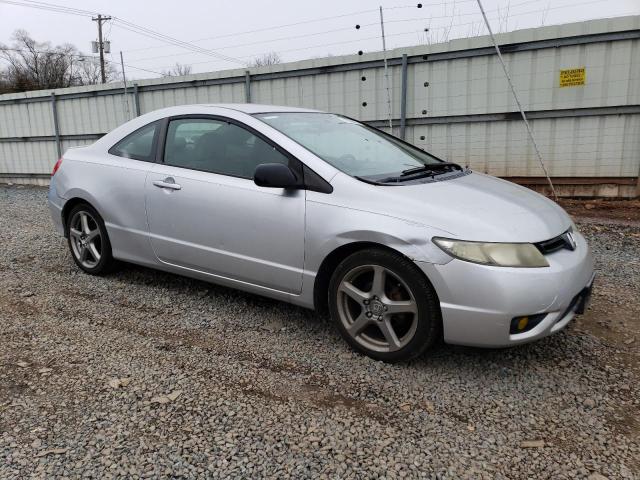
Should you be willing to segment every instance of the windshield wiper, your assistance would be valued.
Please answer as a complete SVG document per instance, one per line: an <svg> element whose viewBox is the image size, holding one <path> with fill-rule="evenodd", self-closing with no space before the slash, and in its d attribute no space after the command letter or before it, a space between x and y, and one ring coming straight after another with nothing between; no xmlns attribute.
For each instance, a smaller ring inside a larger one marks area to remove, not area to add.
<svg viewBox="0 0 640 480"><path fill-rule="evenodd" d="M378 185L393 184L397 184L427 176L435 177L437 175L448 173L457 170L464 172L465 168L456 163L448 162L438 162L440 163L427 164L402 171L400 175L381 178L377 178L377 176L368 177L364 176L356 176L356 178L367 183Z"/></svg>
<svg viewBox="0 0 640 480"><path fill-rule="evenodd" d="M440 163L426 164L420 166L408 169L402 171L400 177L404 177L412 175L419 173L432 171L437 170L458 170L463 171L463 168L458 164L451 162L438 162Z"/></svg>

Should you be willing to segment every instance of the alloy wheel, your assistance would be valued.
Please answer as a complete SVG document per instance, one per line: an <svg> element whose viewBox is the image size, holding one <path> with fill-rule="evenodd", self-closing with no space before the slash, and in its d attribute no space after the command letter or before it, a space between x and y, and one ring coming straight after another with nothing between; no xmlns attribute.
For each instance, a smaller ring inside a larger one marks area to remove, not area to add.
<svg viewBox="0 0 640 480"><path fill-rule="evenodd" d="M347 332L357 343L370 350L380 352L392 352L402 349L414 338L418 323L418 310L416 300L410 288L397 274L380 265L363 265L350 270L342 279L339 285L337 303L339 318Z"/></svg>
<svg viewBox="0 0 640 480"><path fill-rule="evenodd" d="M80 210L74 214L70 221L70 227L69 232L73 254L81 265L89 269L95 268L99 263L102 256L102 237L99 226L95 218L88 212L84 210Z"/></svg>

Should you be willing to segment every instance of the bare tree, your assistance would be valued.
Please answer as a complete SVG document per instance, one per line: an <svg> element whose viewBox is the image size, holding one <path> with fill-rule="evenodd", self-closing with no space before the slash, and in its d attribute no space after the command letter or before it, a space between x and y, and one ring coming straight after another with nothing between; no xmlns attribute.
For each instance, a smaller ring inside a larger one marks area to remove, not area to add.
<svg viewBox="0 0 640 480"><path fill-rule="evenodd" d="M188 75L192 73L192 66L178 63L176 63L171 69L167 70L163 70L161 73L165 76L183 76Z"/></svg>
<svg viewBox="0 0 640 480"><path fill-rule="evenodd" d="M93 85L101 83L101 70L99 58L87 56L81 56L73 59L71 66L71 73L74 85ZM121 79L121 74L117 67L117 65L111 62L105 61L105 75L107 82L109 82Z"/></svg>
<svg viewBox="0 0 640 480"><path fill-rule="evenodd" d="M98 83L97 78L91 74L92 68L88 67L97 62L91 57L81 54L75 46L68 44L53 46L48 42L36 42L25 30L16 30L12 38L14 42L9 46L0 43L0 57L6 61L7 67L2 71L1 84L4 91L17 92L31 90L60 88L78 85ZM107 72L109 81L117 78L116 70L110 63Z"/></svg>
<svg viewBox="0 0 640 480"><path fill-rule="evenodd" d="M0 70L0 94L7 93L9 93L13 91L10 84L6 71Z"/></svg>
<svg viewBox="0 0 640 480"><path fill-rule="evenodd" d="M250 64L250 66L258 67L263 66L273 65L282 63L282 60L280 56L277 52L271 52L266 54L265 54L260 57L256 57Z"/></svg>

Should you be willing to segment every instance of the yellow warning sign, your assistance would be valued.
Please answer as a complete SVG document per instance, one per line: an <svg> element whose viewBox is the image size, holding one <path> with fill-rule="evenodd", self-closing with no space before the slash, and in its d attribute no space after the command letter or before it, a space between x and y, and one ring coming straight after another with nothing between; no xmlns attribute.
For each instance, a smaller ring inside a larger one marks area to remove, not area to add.
<svg viewBox="0 0 640 480"><path fill-rule="evenodd" d="M584 66L580 68L576 68L570 69L560 70L559 83L559 87L567 87L580 86L585 85L586 81L586 70Z"/></svg>

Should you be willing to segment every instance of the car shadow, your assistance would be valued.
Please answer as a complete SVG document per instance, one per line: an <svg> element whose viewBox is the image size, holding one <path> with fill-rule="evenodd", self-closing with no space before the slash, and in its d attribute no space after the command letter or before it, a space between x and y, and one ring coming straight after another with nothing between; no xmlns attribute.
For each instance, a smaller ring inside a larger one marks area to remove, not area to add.
<svg viewBox="0 0 640 480"><path fill-rule="evenodd" d="M458 369L473 371L492 371L500 378L507 378L524 368L533 365L537 367L578 361L580 357L590 354L589 341L583 338L588 335L573 331L571 326L566 330L532 343L505 348L484 348L449 345L441 341L424 354L411 361L388 365L388 368L405 368L410 370L421 371L450 367L454 363ZM106 278L116 278L133 286L160 287L169 288L174 292L196 300L205 297L214 301L218 299L241 303L247 308L254 309L261 314L277 312L288 321L295 320L296 324L293 330L290 324L286 324L288 336L281 341L288 342L296 342L298 337L304 337L311 331L332 343L337 354L348 354L351 350L347 343L343 342L328 316L281 301L220 285L142 266L123 263L118 271L111 274ZM355 357L360 356L354 352Z"/></svg>

